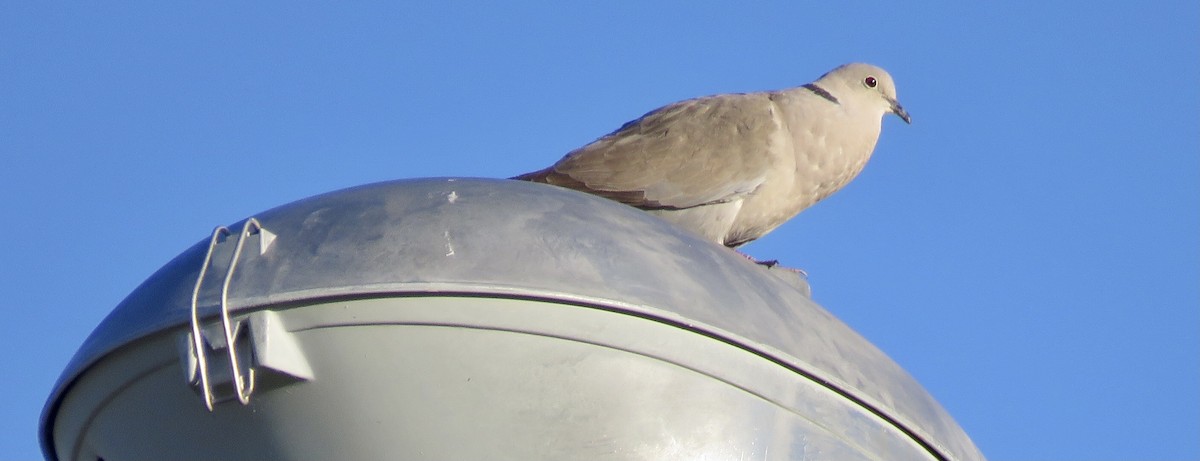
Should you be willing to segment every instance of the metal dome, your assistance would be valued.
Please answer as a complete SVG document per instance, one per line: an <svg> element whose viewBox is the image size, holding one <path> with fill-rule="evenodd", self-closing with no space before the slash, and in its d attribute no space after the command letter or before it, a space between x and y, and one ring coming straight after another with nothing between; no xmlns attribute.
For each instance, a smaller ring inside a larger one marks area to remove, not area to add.
<svg viewBox="0 0 1200 461"><path fill-rule="evenodd" d="M983 459L968 437L923 388L893 361L807 297L807 283L790 272L768 269L635 209L578 192L519 181L447 178L384 182L324 194L268 210L184 251L134 290L85 341L53 389L42 416L40 435L48 459L82 459L159 456L211 458L404 457L519 459L646 459L736 454L747 459ZM169 407L172 423L154 422Z"/></svg>

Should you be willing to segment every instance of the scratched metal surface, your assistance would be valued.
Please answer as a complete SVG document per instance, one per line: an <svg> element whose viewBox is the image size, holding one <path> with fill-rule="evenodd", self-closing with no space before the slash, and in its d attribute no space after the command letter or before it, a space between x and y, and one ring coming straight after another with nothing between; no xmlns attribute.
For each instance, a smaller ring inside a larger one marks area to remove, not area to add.
<svg viewBox="0 0 1200 461"><path fill-rule="evenodd" d="M480 296L589 307L639 316L729 342L801 375L898 426L944 459L983 459L970 440L928 393L883 353L807 297L807 283L793 275L755 265L733 251L702 240L635 209L587 195L543 185L503 180L444 178L393 181L362 186L308 198L254 215L277 238L261 255L257 237L249 241L230 284L229 309L235 313L328 300L399 296ZM206 237L147 279L100 324L69 363L51 395L42 418L43 448L51 447L49 429L63 392L95 363L122 346L189 323L191 292L209 244ZM219 276L210 276L200 294L201 312L208 318L218 312ZM216 246L210 272L223 275L234 247L232 238ZM231 226L236 235L242 224Z"/></svg>

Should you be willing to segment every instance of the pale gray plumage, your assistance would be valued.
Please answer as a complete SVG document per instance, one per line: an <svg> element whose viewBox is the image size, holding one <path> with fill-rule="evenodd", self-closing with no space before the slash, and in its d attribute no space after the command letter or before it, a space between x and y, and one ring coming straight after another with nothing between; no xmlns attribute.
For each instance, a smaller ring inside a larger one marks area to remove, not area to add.
<svg viewBox="0 0 1200 461"><path fill-rule="evenodd" d="M908 123L912 120L896 100L895 85L887 72L875 66L857 63L837 67L812 83L780 91L716 95L682 101L656 109L589 144L571 152L551 167L513 178L551 184L591 193L635 206L726 246L734 247L759 238L807 208L842 188L862 170L876 145L883 116L891 111Z"/></svg>

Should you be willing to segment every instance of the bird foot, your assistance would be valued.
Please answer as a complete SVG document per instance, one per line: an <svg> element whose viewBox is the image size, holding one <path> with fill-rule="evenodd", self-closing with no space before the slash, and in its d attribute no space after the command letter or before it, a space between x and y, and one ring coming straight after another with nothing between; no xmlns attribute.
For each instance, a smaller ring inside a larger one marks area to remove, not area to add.
<svg viewBox="0 0 1200 461"><path fill-rule="evenodd" d="M808 273L802 269L783 266L777 259L767 260L760 261L749 255L748 255L739 251L737 252L752 262L761 266L769 270L782 270L795 273L806 279L808 278Z"/></svg>
<svg viewBox="0 0 1200 461"><path fill-rule="evenodd" d="M770 260L768 261L755 261L755 263L765 267L769 270L782 270L795 273L806 279L808 278L808 274L805 270L798 268L787 267L780 264L778 260Z"/></svg>

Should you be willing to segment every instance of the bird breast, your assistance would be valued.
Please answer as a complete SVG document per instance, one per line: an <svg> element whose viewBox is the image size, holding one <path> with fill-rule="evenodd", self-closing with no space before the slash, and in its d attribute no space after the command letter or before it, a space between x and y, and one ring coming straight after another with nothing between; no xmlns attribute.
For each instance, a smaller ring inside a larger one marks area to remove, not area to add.
<svg viewBox="0 0 1200 461"><path fill-rule="evenodd" d="M876 144L880 128L880 117L846 111L840 106L824 100L796 102L791 98L818 98L805 90L801 92L788 91L776 94L773 110L778 129L769 142L772 159L771 173L760 188L747 197L736 219L727 241L751 240L760 237L797 214L845 186L863 170ZM794 108L813 108L818 110L798 110Z"/></svg>

